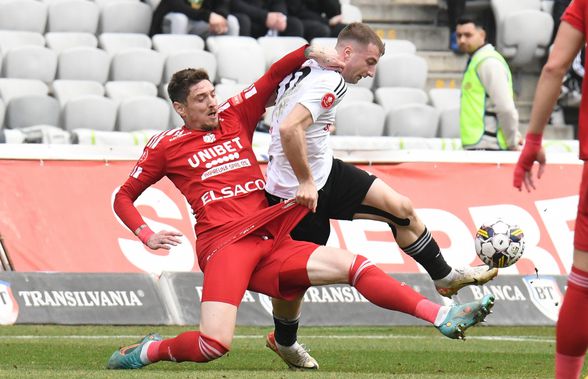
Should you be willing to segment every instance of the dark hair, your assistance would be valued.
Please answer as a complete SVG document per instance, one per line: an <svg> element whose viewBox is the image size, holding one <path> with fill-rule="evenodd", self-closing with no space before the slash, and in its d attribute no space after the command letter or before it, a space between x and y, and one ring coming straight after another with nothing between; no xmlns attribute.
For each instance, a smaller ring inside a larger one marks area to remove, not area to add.
<svg viewBox="0 0 588 379"><path fill-rule="evenodd" d="M475 19L463 17L464 18L459 18L456 23L456 25L463 25L471 23L478 29L482 29L482 30L486 31L486 27L485 23Z"/></svg>
<svg viewBox="0 0 588 379"><path fill-rule="evenodd" d="M168 94L172 102L186 103L190 88L194 85L204 80L210 81L208 74L204 69L199 69L189 68L178 71L174 73L167 87Z"/></svg>
<svg viewBox="0 0 588 379"><path fill-rule="evenodd" d="M363 45L367 45L371 43L377 46L381 55L383 55L385 51L384 45L380 37L366 24L358 22L354 22L347 25L339 34L337 40L337 45L341 41L350 40L358 42Z"/></svg>

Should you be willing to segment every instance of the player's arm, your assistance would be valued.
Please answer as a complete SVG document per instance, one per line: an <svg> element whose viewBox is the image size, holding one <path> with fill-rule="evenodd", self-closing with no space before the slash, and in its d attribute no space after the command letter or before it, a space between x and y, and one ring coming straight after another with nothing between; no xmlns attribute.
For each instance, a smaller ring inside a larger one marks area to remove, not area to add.
<svg viewBox="0 0 588 379"><path fill-rule="evenodd" d="M311 112L304 106L299 103L297 103L279 126L280 138L284 152L299 182L299 186L296 195L296 202L307 207L315 213L318 200L318 194L317 190L307 157L306 132L307 128L313 124L313 118Z"/></svg>
<svg viewBox="0 0 588 379"><path fill-rule="evenodd" d="M152 249L168 249L180 243L179 238L182 234L172 231L160 231L156 233L150 229L134 205L135 200L150 186L156 182L162 177L161 162L157 158L155 153L148 154L154 150L146 147L142 158L137 163L129 177L119 190L115 196L113 207L114 211L121 220L144 244Z"/></svg>
<svg viewBox="0 0 588 379"><path fill-rule="evenodd" d="M337 53L334 49L305 45L288 54L273 64L267 72L250 87L244 90L241 95L244 98L246 106L239 107L243 111L252 134L258 120L265 111L266 104L281 81L289 74L296 70L308 59L314 59L322 66L334 70L339 70L344 67L344 63L338 58Z"/></svg>
<svg viewBox="0 0 588 379"><path fill-rule="evenodd" d="M545 153L542 147L542 134L559 95L562 81L565 74L574 58L584 45L585 37L581 31L567 22L565 17L558 30L555 41L547 62L543 68L537 85L524 147L515 168L513 182L515 187L521 190L523 183L527 192L535 188L531 169L536 160L539 164L537 178L541 177L545 168Z"/></svg>

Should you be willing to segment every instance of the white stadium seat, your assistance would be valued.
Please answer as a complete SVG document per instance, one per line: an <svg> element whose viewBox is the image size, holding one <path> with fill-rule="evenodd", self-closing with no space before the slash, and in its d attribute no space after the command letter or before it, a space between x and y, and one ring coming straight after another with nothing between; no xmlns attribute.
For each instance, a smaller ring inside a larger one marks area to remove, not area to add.
<svg viewBox="0 0 588 379"><path fill-rule="evenodd" d="M426 60L419 56L412 54L402 54L396 54L386 55L381 58L378 65L374 82L376 88L385 87L406 87L423 89L427 80L428 70L428 66Z"/></svg>
<svg viewBox="0 0 588 379"><path fill-rule="evenodd" d="M335 128L335 135L358 136L382 136L384 129L385 111L380 105L367 102L352 102L339 105L336 113Z"/></svg>
<svg viewBox="0 0 588 379"><path fill-rule="evenodd" d="M87 95L104 96L105 91L104 86L100 83L95 81L81 80L66 80L56 79L51 85L51 91L62 107L71 99Z"/></svg>
<svg viewBox="0 0 588 379"><path fill-rule="evenodd" d="M116 81L122 80L143 81L147 81L157 85L161 83L163 70L164 60L161 54L153 50L136 48L120 51L112 57L110 75L110 79Z"/></svg>
<svg viewBox="0 0 588 379"><path fill-rule="evenodd" d="M257 40L263 51L266 62L266 68L269 68L274 63L288 53L308 43L303 37L279 37L259 37Z"/></svg>
<svg viewBox="0 0 588 379"><path fill-rule="evenodd" d="M416 45L412 42L408 40L392 39L382 39L385 47L385 55L392 54L402 54L400 53L409 54L415 54L417 50Z"/></svg>
<svg viewBox="0 0 588 379"><path fill-rule="evenodd" d="M63 112L63 125L65 130L71 131L78 128L90 129L108 131L113 131L116 124L117 104L114 100L100 96L92 95L87 95L70 99L65 105Z"/></svg>
<svg viewBox="0 0 588 379"><path fill-rule="evenodd" d="M158 90L156 85L150 82L140 81L109 81L104 85L106 96L120 103L122 101L129 98L140 96L146 96L157 97Z"/></svg>
<svg viewBox="0 0 588 379"><path fill-rule="evenodd" d="M391 111L387 112L385 126L385 136L414 137L433 138L437 136L439 120L439 111L433 107L423 104L407 104L393 108Z"/></svg>
<svg viewBox="0 0 588 379"><path fill-rule="evenodd" d="M167 56L164 67L163 81L166 83L170 81L174 73L182 69L189 68L201 68L206 70L212 82L215 82L217 70L217 64L216 57L210 52L202 50L196 50L188 51L184 50L179 52L173 53Z"/></svg>
<svg viewBox="0 0 588 379"><path fill-rule="evenodd" d="M247 84L233 83L220 83L215 85L215 91L217 98L218 103L220 104L231 97L236 95L249 86Z"/></svg>
<svg viewBox="0 0 588 379"><path fill-rule="evenodd" d="M16 78L37 79L42 81L48 83L54 80L56 74L57 64L57 56L55 52L45 47L35 46L23 46L10 49L4 56L2 68L3 76L11 78Z"/></svg>
<svg viewBox="0 0 588 379"><path fill-rule="evenodd" d="M204 50L204 41L200 36L188 34L183 35L173 34L155 34L152 38L153 49L165 55L166 55L187 50Z"/></svg>
<svg viewBox="0 0 588 379"><path fill-rule="evenodd" d="M58 68L57 79L82 80L89 80L104 83L108 80L110 65L110 56L104 50L90 47L76 47L63 50L59 55L58 60Z"/></svg>
<svg viewBox="0 0 588 379"><path fill-rule="evenodd" d="M440 121L439 125L438 136L442 138L460 138L460 99L461 93L460 89L438 88L434 88L429 91L429 95L432 105L440 111Z"/></svg>
<svg viewBox="0 0 588 379"><path fill-rule="evenodd" d="M47 4L39 1L31 0L4 0L0 2L0 30L17 30L37 32L43 34L45 31L47 20Z"/></svg>
<svg viewBox="0 0 588 379"><path fill-rule="evenodd" d="M238 83L249 84L261 77L265 71L265 60L261 47L256 43L253 45L243 45L238 43L233 45L222 44L216 47L214 52L217 62L217 76L219 82L226 81Z"/></svg>
<svg viewBox="0 0 588 379"><path fill-rule="evenodd" d="M151 39L146 34L132 33L103 33L98 37L99 41L99 46L110 54L113 55L120 51L126 50L130 48L138 48L151 49L152 45Z"/></svg>
<svg viewBox="0 0 588 379"><path fill-rule="evenodd" d="M141 2L130 0L112 1L102 6L100 21L100 33L141 33L148 34L152 17L152 10L150 6Z"/></svg>
<svg viewBox="0 0 588 379"><path fill-rule="evenodd" d="M43 47L45 44L45 38L41 33L28 31L18 31L0 30L0 52L3 56L9 50L14 47L27 46L31 45Z"/></svg>
<svg viewBox="0 0 588 379"><path fill-rule="evenodd" d="M373 102L374 98L374 93L370 89L356 85L347 85L347 91L344 96L340 103L341 104L352 102L362 101L369 102Z"/></svg>
<svg viewBox="0 0 588 379"><path fill-rule="evenodd" d="M121 102L118 109L117 130L128 132L146 129L151 130L157 129L162 130L168 129L170 116L170 104L164 99L152 96L138 96L127 98Z"/></svg>
<svg viewBox="0 0 588 379"><path fill-rule="evenodd" d="M95 34L97 30L100 13L100 9L94 2L79 0L64 0L52 2L48 8L48 23L47 28L49 32L83 32Z"/></svg>
<svg viewBox="0 0 588 379"><path fill-rule="evenodd" d="M45 34L45 38L47 46L58 54L66 49L76 47L86 47L97 48L98 40L94 34L82 32L49 32Z"/></svg>
<svg viewBox="0 0 588 379"><path fill-rule="evenodd" d="M6 128L17 129L38 125L44 125L59 126L60 106L56 99L47 95L28 95L12 99L8 104L6 110Z"/></svg>
<svg viewBox="0 0 588 379"><path fill-rule="evenodd" d="M382 87L375 90L375 97L376 103L380 104L387 112L397 107L407 104L425 104L429 101L425 91L417 88L393 87Z"/></svg>
<svg viewBox="0 0 588 379"><path fill-rule="evenodd" d="M4 78L0 78L0 99L1 97L6 105L14 98L30 95L47 95L49 91L49 86L40 80L30 79Z"/></svg>

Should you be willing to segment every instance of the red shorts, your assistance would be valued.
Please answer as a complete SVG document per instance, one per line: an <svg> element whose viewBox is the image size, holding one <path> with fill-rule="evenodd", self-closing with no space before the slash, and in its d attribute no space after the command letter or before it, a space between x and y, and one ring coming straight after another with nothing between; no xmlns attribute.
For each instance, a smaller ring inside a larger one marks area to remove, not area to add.
<svg viewBox="0 0 588 379"><path fill-rule="evenodd" d="M575 226L574 241L574 247L575 249L588 252L588 166L585 161L583 168L582 178L580 188L578 209Z"/></svg>
<svg viewBox="0 0 588 379"><path fill-rule="evenodd" d="M277 241L272 238L268 238L264 228L246 236L217 252L205 262L201 262L204 277L202 301L216 301L239 306L246 289L265 294L272 297L288 300L293 300L303 295L310 284L307 272L307 262L310 256L318 246L312 243L292 240L289 236L284 236Z"/></svg>

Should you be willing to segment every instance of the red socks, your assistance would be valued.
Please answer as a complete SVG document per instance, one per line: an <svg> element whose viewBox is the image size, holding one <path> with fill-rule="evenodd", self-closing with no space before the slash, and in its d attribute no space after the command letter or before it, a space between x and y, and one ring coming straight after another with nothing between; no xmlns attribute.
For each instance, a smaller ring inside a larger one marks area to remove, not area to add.
<svg viewBox="0 0 588 379"><path fill-rule="evenodd" d="M151 342L147 350L147 359L152 363L159 361L168 361L181 362L185 361L200 362L207 362L219 358L230 350L219 342L196 331L188 331L180 334L174 338Z"/></svg>
<svg viewBox="0 0 588 379"><path fill-rule="evenodd" d="M354 287L365 297L374 304L387 309L398 311L412 315L433 323L438 312L441 306L430 301L407 285L389 276L364 257L360 255L357 255L349 271L349 283Z"/></svg>
<svg viewBox="0 0 588 379"><path fill-rule="evenodd" d="M581 372L588 344L588 273L573 267L568 278L568 286L559 315L556 331L556 378L561 379L578 378Z"/></svg>

